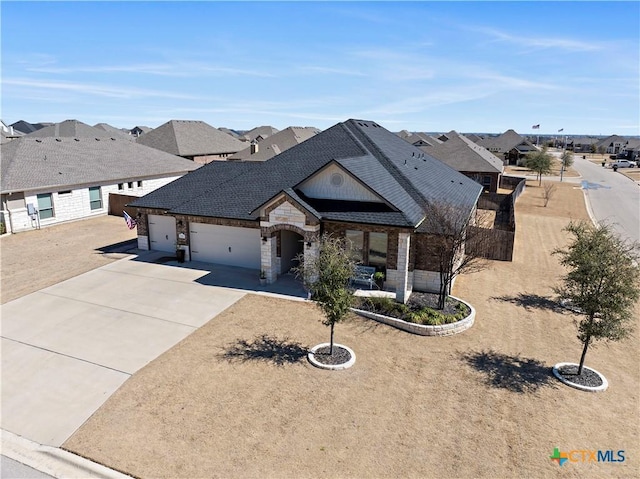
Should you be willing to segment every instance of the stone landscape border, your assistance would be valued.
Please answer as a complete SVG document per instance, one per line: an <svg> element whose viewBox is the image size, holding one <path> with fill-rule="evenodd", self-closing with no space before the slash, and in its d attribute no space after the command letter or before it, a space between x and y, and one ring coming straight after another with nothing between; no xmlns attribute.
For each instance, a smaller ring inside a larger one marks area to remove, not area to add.
<svg viewBox="0 0 640 479"><path fill-rule="evenodd" d="M460 333L471 327L475 321L476 311L474 307L459 298L452 296L448 296L451 298L461 302L469 308L470 314L465 318L454 323L439 325L424 325L405 321L400 319L366 311L354 308L350 309L357 314L391 326L401 330L415 334L426 336L447 336Z"/></svg>
<svg viewBox="0 0 640 479"><path fill-rule="evenodd" d="M332 346L346 350L350 355L350 359L345 363L332 365L328 364L324 364L320 362L315 359L315 352L319 349L330 346L330 343L322 343L312 347L307 356L310 363L315 366L322 369L337 370L343 370L349 368L354 365L356 360L356 356L353 350L346 346L336 343Z"/></svg>
<svg viewBox="0 0 640 479"><path fill-rule="evenodd" d="M553 365L553 372L554 376L564 384L577 389L589 392L601 392L605 391L608 387L608 382L606 378L600 373L592 368L585 366L583 367L589 370L598 375L602 381L602 383L600 386L594 387L582 385L572 382L566 379L558 370L564 366L580 366L575 363L565 362L561 362Z"/></svg>

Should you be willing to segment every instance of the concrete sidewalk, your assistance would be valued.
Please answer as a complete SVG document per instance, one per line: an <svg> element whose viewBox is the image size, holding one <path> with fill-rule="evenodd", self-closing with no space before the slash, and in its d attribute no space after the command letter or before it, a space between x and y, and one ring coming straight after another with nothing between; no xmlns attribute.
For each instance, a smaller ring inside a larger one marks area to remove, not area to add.
<svg viewBox="0 0 640 479"><path fill-rule="evenodd" d="M187 264L178 267L154 262L156 253L126 258L7 303L1 307L2 355L2 429L44 445L59 447L69 437L134 373L241 298L246 291L202 284L202 279L211 276L211 270L192 268Z"/></svg>

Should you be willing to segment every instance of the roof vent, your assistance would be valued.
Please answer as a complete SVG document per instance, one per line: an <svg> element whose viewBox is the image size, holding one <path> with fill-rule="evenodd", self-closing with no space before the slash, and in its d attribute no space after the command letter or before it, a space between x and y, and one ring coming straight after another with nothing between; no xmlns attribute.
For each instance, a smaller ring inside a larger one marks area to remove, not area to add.
<svg viewBox="0 0 640 479"><path fill-rule="evenodd" d="M95 140L97 141L101 141L99 140L101 139L96 137Z"/></svg>
<svg viewBox="0 0 640 479"><path fill-rule="evenodd" d="M59 142L63 141L59 138L56 138L55 141Z"/></svg>
<svg viewBox="0 0 640 479"><path fill-rule="evenodd" d="M39 139L34 140L39 143L40 143L43 141Z"/></svg>

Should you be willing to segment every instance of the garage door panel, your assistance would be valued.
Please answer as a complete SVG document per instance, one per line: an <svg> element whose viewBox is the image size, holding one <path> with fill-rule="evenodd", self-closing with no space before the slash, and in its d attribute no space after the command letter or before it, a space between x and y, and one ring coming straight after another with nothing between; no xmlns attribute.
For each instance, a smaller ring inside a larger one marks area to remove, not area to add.
<svg viewBox="0 0 640 479"><path fill-rule="evenodd" d="M260 269L260 230L256 229L204 224L200 223L191 223L190 228L191 254L192 260L256 269Z"/></svg>
<svg viewBox="0 0 640 479"><path fill-rule="evenodd" d="M175 217L171 216L149 215L148 219L149 225L149 236L152 250L170 252L174 252L177 239L176 232L176 226Z"/></svg>

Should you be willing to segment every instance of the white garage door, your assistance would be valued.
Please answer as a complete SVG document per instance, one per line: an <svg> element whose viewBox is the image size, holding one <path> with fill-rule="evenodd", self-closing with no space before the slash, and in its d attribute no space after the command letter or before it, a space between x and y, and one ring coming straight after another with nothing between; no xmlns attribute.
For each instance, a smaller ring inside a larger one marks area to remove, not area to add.
<svg viewBox="0 0 640 479"><path fill-rule="evenodd" d="M149 223L149 227L150 249L158 251L175 252L176 237L176 226L175 217L169 216L149 215L148 219Z"/></svg>
<svg viewBox="0 0 640 479"><path fill-rule="evenodd" d="M195 223L190 223L191 256L192 260L256 269L260 269L261 261L261 244L260 229L245 228Z"/></svg>

